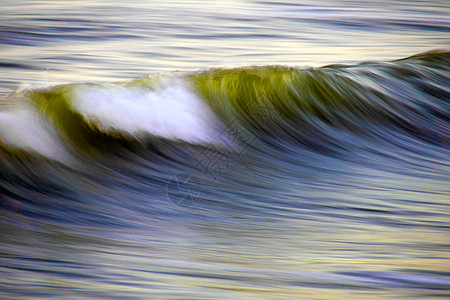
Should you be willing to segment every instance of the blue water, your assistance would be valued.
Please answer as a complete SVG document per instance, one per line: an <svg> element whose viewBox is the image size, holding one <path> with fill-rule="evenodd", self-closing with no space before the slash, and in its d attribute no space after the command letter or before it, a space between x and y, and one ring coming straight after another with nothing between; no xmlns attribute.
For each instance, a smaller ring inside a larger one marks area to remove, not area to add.
<svg viewBox="0 0 450 300"><path fill-rule="evenodd" d="M349 1L208 1L136 2L104 1L18 1L2 4L0 20L0 245L0 299L76 298L99 299L424 299L449 297L450 281L449 263L450 195L449 187L450 5L445 1L384 1L369 3Z"/></svg>

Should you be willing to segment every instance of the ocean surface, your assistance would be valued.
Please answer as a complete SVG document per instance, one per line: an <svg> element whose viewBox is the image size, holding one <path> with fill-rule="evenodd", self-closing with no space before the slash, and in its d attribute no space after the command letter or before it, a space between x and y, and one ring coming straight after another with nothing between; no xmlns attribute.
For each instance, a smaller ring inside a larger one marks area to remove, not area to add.
<svg viewBox="0 0 450 300"><path fill-rule="evenodd" d="M0 299L442 299L450 297L450 3L446 1L381 1L366 3L355 1L22 1L1 1L0 14Z"/></svg>

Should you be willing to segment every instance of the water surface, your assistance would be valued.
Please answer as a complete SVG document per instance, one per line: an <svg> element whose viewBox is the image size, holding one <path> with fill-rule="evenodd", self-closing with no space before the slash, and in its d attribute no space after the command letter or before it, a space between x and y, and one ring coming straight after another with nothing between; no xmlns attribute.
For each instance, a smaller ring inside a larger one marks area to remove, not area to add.
<svg viewBox="0 0 450 300"><path fill-rule="evenodd" d="M450 91L449 8L447 1L382 1L366 4L355 1L206 1L126 2L122 1L18 1L2 3L0 29L0 297L8 299L38 298L139 299L338 299L444 298L450 296L449 249L449 95Z"/></svg>

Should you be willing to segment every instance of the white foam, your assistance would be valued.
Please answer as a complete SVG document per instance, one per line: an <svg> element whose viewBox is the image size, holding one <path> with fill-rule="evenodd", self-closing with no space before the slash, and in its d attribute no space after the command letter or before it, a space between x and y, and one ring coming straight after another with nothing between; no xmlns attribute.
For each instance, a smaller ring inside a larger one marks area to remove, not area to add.
<svg viewBox="0 0 450 300"><path fill-rule="evenodd" d="M111 85L81 86L77 87L71 102L72 107L83 115L87 121L104 131L116 131L137 136L145 133L170 139L181 140L191 143L205 144L212 143L219 143L219 123L210 108L191 91L187 87L181 80L173 81L154 91L145 88L133 87L123 87Z"/></svg>
<svg viewBox="0 0 450 300"><path fill-rule="evenodd" d="M6 111L0 111L0 141L7 146L11 148L21 149L30 152L35 152L48 158L65 163L67 162L67 153L57 133L56 128L42 119L34 109L24 105L11 108Z"/></svg>

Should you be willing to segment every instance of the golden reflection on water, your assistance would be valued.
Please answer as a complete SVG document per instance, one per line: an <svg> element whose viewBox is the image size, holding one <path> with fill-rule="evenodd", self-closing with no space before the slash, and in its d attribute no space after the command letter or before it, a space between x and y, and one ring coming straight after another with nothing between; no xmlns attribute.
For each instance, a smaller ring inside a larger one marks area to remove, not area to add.
<svg viewBox="0 0 450 300"><path fill-rule="evenodd" d="M8 3L4 8L4 30L31 33L17 36L18 42L6 43L0 48L0 56L9 62L28 66L9 73L6 78L12 88L12 82L20 83L41 82L43 74L47 69L51 71L48 80L53 83L92 81L99 82L125 80L158 72L169 71L189 71L213 67L255 65L319 66L340 63L355 63L368 60L392 60L432 49L448 47L448 33L427 26L448 26L444 11L438 9L444 4L423 2L406 5L388 1L362 4L357 2L302 2L294 1L288 5L276 5L263 2L223 1L202 2L190 1L177 1L142 3L105 2L97 1L78 3L63 1L25 3L17 2ZM414 23L425 24L418 27L396 25Z"/></svg>

